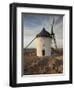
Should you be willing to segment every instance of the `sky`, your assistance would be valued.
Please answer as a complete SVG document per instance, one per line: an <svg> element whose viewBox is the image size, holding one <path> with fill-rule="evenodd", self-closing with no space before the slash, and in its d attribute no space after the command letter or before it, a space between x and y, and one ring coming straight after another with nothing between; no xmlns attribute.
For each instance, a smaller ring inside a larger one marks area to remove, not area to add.
<svg viewBox="0 0 74 90"><path fill-rule="evenodd" d="M23 26L22 24L23 30L23 47L25 48L31 41L32 40L33 40L38 33L43 29L43 26L50 34L51 32L51 25L52 27L53 17L54 19L54 23L53 30L55 34L56 38L57 46L58 48L62 48L63 46L63 16L61 15L56 15L46 14L48 15L40 14L42 15L38 14L29 14L23 13L22 16L22 22ZM36 48L35 43L35 41L32 43L31 44L28 48ZM54 46L54 42L52 45Z"/></svg>

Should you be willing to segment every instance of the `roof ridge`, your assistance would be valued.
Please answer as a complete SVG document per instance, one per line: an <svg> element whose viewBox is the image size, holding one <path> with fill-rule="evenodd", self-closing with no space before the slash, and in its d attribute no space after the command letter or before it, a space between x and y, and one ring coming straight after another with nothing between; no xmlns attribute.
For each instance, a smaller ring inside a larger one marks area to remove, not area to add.
<svg viewBox="0 0 74 90"><path fill-rule="evenodd" d="M40 33L37 34L36 37L50 37L51 39L51 35L43 26L43 28Z"/></svg>

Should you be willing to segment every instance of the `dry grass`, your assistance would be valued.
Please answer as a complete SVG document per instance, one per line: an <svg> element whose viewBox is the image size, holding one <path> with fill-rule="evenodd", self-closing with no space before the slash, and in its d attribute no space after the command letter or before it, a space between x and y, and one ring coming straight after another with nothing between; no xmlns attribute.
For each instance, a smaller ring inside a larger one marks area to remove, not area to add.
<svg viewBox="0 0 74 90"><path fill-rule="evenodd" d="M57 54L59 55L53 55L49 57L38 57L33 55L29 56L24 54L24 75L28 75L39 74L52 74L63 73L63 55L61 54L62 55Z"/></svg>

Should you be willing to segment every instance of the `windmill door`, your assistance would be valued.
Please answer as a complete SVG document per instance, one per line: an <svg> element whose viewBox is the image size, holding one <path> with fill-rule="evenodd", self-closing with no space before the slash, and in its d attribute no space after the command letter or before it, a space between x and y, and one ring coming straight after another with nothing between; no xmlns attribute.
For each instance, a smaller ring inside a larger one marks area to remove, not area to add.
<svg viewBox="0 0 74 90"><path fill-rule="evenodd" d="M42 56L45 56L45 50L42 50Z"/></svg>

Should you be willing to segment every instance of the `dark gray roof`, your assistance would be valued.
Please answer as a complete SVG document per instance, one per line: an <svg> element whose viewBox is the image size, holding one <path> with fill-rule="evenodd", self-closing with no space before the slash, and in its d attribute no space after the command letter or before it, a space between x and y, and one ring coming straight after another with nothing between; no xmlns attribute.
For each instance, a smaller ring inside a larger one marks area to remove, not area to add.
<svg viewBox="0 0 74 90"><path fill-rule="evenodd" d="M44 27L40 33L35 36L38 37L48 37L52 38L50 33L49 32L45 30L45 29Z"/></svg>

